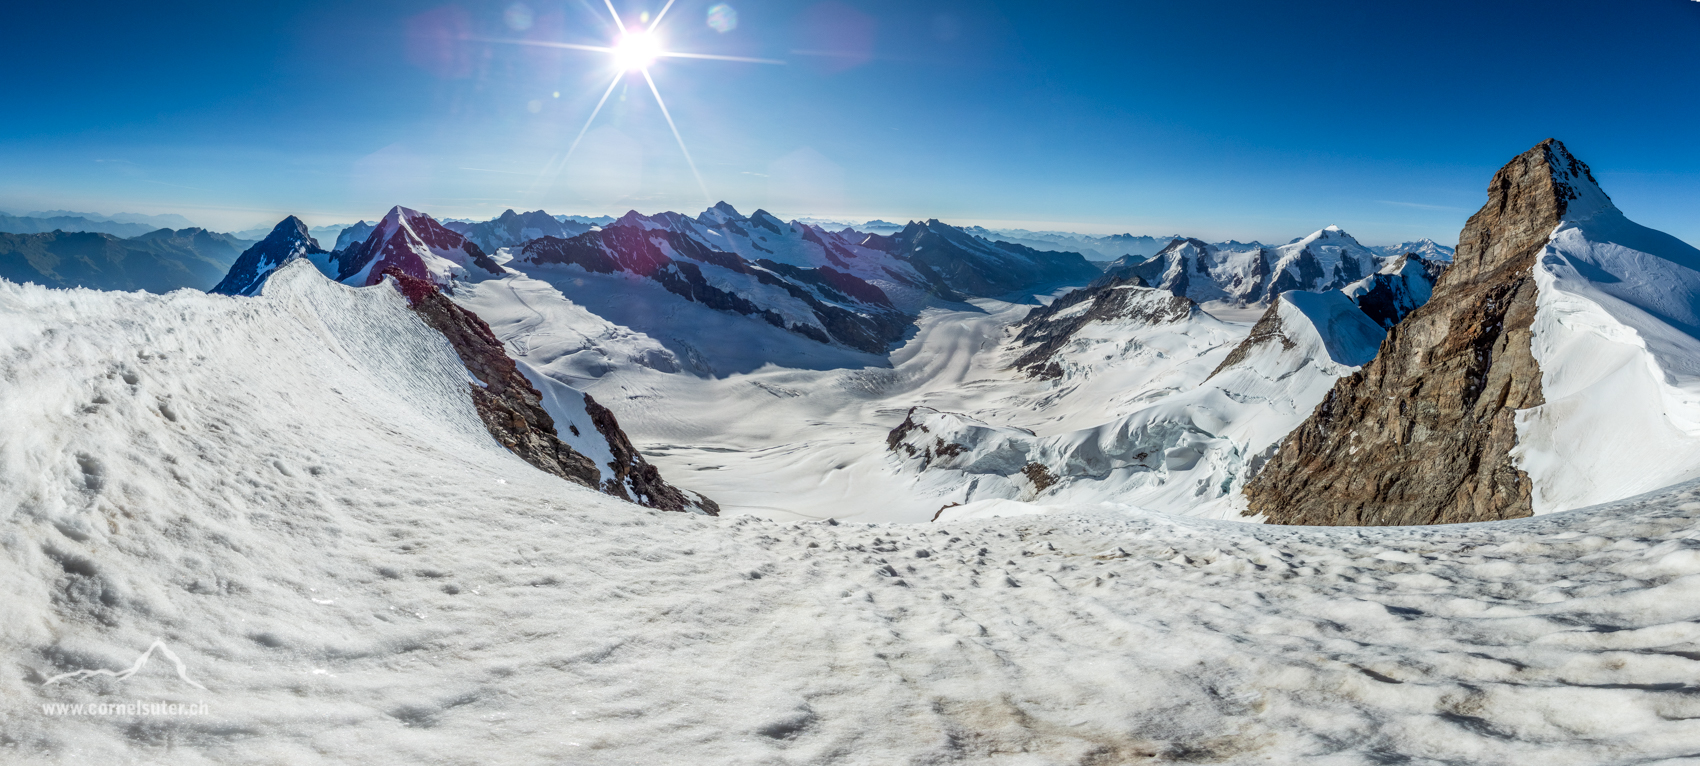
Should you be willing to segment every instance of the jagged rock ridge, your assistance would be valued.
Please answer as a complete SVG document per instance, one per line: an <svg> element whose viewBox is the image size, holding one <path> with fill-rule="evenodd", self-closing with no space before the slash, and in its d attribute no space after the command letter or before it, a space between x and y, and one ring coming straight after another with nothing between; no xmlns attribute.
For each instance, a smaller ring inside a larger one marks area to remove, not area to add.
<svg viewBox="0 0 1700 766"><path fill-rule="evenodd" d="M1541 374L1531 350L1531 327L1536 311L1535 262L1570 203L1585 191L1603 197L1587 168L1557 141L1550 138L1511 161L1492 178L1487 204L1466 223L1452 264L1437 281L1432 298L1391 329L1375 361L1340 382L1245 489L1250 514L1263 514L1271 523L1342 525L1430 524L1492 520L1531 515L1531 482L1509 455L1516 444L1515 411L1542 405Z"/></svg>
<svg viewBox="0 0 1700 766"><path fill-rule="evenodd" d="M585 395L585 409L614 456L608 467L614 476L605 480L595 462L560 439L555 419L542 407L542 395L518 368L484 320L452 302L434 283L391 266L378 277L391 277L416 314L431 328L443 334L481 385L468 385L476 410L493 437L507 449L538 469L638 504L669 511L697 511L718 516L718 505L700 495L688 494L665 482L657 470L643 459L620 428L612 413Z"/></svg>

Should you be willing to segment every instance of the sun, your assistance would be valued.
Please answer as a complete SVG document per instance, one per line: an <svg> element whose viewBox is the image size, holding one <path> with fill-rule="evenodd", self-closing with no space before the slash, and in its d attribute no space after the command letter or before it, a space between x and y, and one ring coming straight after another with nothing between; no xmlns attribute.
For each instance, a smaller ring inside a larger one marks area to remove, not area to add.
<svg viewBox="0 0 1700 766"><path fill-rule="evenodd" d="M612 48L612 53L616 66L622 71L646 70L663 52L661 43L653 33L647 30L629 31L622 35Z"/></svg>
<svg viewBox="0 0 1700 766"><path fill-rule="evenodd" d="M665 58L711 60L776 65L785 65L785 61L736 56L670 51L665 49L656 31L662 20L677 0L669 0L653 18L643 13L644 26L625 26L612 0L603 0L613 21L612 30L625 30L608 46L537 40L515 40L484 38L469 38L482 41L596 52L610 55L617 71L581 130L568 147L564 155L550 161L544 168L554 167L557 174L562 170L617 87L633 72L640 73L653 96L706 200L713 200L662 97L650 70L657 60Z"/></svg>

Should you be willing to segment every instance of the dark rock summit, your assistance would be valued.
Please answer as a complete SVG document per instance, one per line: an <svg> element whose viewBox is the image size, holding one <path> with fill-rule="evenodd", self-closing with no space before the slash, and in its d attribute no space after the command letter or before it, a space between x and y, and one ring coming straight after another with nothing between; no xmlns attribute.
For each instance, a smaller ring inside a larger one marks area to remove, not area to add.
<svg viewBox="0 0 1700 766"><path fill-rule="evenodd" d="M1514 412L1543 404L1540 372L1531 351L1531 328L1536 308L1535 261L1582 184L1595 185L1589 169L1551 138L1512 160L1492 178L1487 204L1470 219L1461 234L1453 265L1440 275L1430 300L1391 328L1374 362L1339 382L1304 424L1290 435L1264 469L1245 486L1251 514L1263 514L1271 523L1329 525L1401 525L1484 521L1532 515L1529 477L1512 463L1509 453L1516 443Z"/></svg>
<svg viewBox="0 0 1700 766"><path fill-rule="evenodd" d="M256 295L272 272L293 258L326 253L309 233L307 225L300 219L292 215L285 218L261 241L244 251L237 259L223 280L210 291L217 294L236 295Z"/></svg>

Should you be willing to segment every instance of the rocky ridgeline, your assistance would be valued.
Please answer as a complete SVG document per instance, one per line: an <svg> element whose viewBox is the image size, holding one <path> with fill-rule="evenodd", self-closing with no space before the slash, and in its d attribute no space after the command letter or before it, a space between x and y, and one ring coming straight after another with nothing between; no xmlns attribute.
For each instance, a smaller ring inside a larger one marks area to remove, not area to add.
<svg viewBox="0 0 1700 766"><path fill-rule="evenodd" d="M540 470L638 504L669 511L699 511L718 516L718 506L709 499L686 493L665 482L654 467L646 462L620 429L612 413L586 396L586 407L599 432L606 439L614 458L609 467L614 477L604 481L596 463L558 438L555 421L542 406L542 394L527 380L483 319L453 303L433 282L391 267L379 276L391 276L415 313L429 326L443 334L481 386L468 385L474 405L493 438L517 456Z"/></svg>
<svg viewBox="0 0 1700 766"><path fill-rule="evenodd" d="M1580 184L1595 184L1589 169L1551 138L1512 160L1492 178L1487 204L1467 221L1452 265L1440 276L1430 300L1390 329L1374 362L1339 382L1305 422L1289 436L1263 470L1247 484L1248 514L1262 514L1271 523L1315 525L1400 525L1485 521L1531 515L1531 483L1509 455L1516 442L1515 411L1542 405L1541 374L1530 348L1536 293L1532 268Z"/></svg>

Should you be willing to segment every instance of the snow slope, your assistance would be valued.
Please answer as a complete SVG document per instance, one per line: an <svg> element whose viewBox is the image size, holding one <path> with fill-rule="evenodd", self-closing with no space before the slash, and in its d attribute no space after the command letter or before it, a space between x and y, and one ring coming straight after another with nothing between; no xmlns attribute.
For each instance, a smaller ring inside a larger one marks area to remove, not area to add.
<svg viewBox="0 0 1700 766"><path fill-rule="evenodd" d="M1644 492L1700 476L1700 270L1700 251L1673 237L1629 221L1591 180L1574 176L1567 179L1578 192L1535 266L1538 293L1532 352L1541 369L1545 405L1518 413L1518 446L1513 456L1534 481L1533 502L1536 513L1570 509Z"/></svg>
<svg viewBox="0 0 1700 766"><path fill-rule="evenodd" d="M258 299L55 291L0 282L0 551L0 646L16 671L0 677L0 761L27 763L803 764L1184 762L1350 764L1374 762L1577 765L1683 763L1700 740L1700 710L1691 683L1700 649L1700 488L1692 484L1608 507L1517 522L1418 529L1281 529L1174 518L1111 507L1053 508L1044 516L912 527L707 518L638 509L536 471L491 441L465 397L466 372L388 288L352 289L285 268ZM201 716L51 715L41 705L137 701L206 704ZM128 667L157 640L183 663L184 679L162 655L126 679L56 675Z"/></svg>

